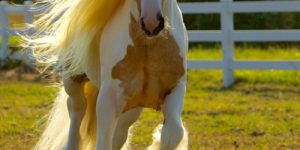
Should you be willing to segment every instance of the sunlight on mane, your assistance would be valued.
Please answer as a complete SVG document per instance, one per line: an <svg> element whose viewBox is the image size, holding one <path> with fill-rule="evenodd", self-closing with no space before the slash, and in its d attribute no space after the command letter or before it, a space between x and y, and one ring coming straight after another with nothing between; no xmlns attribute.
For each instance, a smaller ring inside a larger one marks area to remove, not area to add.
<svg viewBox="0 0 300 150"><path fill-rule="evenodd" d="M55 63L64 68L64 74L72 75L85 72L84 71L92 62L94 67L99 67L100 63L95 63L95 61L99 62L99 44L102 31L109 19L112 18L118 8L122 6L125 0L45 0L37 3L36 6L40 6L42 4L46 4L51 10L47 13L42 15L34 24L34 26L38 27L41 32L30 39L29 44L33 46L35 55L40 62L50 66Z"/></svg>

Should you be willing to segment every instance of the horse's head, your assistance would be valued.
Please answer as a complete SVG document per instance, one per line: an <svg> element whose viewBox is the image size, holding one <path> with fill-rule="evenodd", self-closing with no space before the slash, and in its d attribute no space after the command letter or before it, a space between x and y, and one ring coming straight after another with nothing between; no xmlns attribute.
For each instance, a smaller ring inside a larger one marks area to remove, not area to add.
<svg viewBox="0 0 300 150"><path fill-rule="evenodd" d="M154 36L158 34L164 27L165 25L165 21L163 17L162 10L162 1L164 0L138 0L139 2L140 7L140 11L141 17L140 15L140 20L142 27L142 28L146 34L150 36Z"/></svg>

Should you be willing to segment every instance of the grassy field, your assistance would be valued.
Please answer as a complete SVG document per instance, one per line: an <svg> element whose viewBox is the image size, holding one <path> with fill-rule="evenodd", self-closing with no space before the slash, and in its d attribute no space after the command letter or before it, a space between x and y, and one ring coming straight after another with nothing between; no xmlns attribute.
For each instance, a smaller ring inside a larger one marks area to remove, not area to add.
<svg viewBox="0 0 300 150"><path fill-rule="evenodd" d="M228 89L222 88L222 75L221 71L206 71L189 70L188 75L188 85L183 114L183 120L189 132L190 144L189 143L190 150L231 149L300 149L300 71L236 71L236 84L232 87ZM2 80L0 82L0 149L5 150L23 150L30 149L38 138L43 128L42 124L45 119L41 119L47 113L50 108L57 89L44 83L37 82ZM163 119L161 114L152 110L146 109L142 115L139 121L135 124L133 142L133 149L138 150L145 149L151 142L151 135L153 130ZM285 50L272 50L263 51L255 49L251 50L246 50L240 49L236 51L236 58L285 59L300 59L300 50L295 49ZM189 58L201 58L205 59L209 58L218 59L221 57L219 50L192 50L189 54Z"/></svg>

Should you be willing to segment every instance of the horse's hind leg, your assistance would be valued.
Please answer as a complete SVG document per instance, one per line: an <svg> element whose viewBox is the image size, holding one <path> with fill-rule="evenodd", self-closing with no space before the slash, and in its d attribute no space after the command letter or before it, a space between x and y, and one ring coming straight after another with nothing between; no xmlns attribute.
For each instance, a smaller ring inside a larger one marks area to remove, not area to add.
<svg viewBox="0 0 300 150"><path fill-rule="evenodd" d="M70 78L66 78L62 81L64 82L64 87L66 92L69 96L67 103L68 103L68 108L70 119L70 127L68 140L65 149L68 150L77 150L79 149L80 141L80 127L82 119L83 119L86 108L86 101L84 97L84 82L79 82L74 80Z"/></svg>
<svg viewBox="0 0 300 150"><path fill-rule="evenodd" d="M182 109L185 90L185 84L186 83L182 82L178 84L166 98L165 103L163 107L163 112L165 120L161 133L161 150L187 150L188 143L187 134L181 120L181 115Z"/></svg>
<svg viewBox="0 0 300 150"><path fill-rule="evenodd" d="M142 108L136 108L131 110L121 115L119 119L114 133L113 142L113 150L120 150L122 147L125 148L127 147L123 147L123 146L127 139L128 135L128 131L130 127L139 117L142 111Z"/></svg>

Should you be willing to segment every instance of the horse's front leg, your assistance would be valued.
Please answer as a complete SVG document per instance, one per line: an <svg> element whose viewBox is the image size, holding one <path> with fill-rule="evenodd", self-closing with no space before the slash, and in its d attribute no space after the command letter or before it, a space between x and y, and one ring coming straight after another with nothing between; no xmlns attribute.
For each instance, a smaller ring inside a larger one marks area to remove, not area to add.
<svg viewBox="0 0 300 150"><path fill-rule="evenodd" d="M99 150L112 150L112 143L114 131L116 127L118 120L119 116L120 116L125 103L124 102L122 98L122 94L120 89L117 83L112 81L104 81L101 86L100 92L97 99L96 109L97 123L97 134L96 149Z"/></svg>
<svg viewBox="0 0 300 150"><path fill-rule="evenodd" d="M136 108L131 110L121 115L118 121L115 131L113 139L113 150L120 150L123 146L123 149L129 149L128 147L130 143L129 142L130 139L127 139L130 126L138 119L143 109L141 108ZM124 144L125 142L125 146Z"/></svg>
<svg viewBox="0 0 300 150"><path fill-rule="evenodd" d="M187 150L188 142L187 132L186 131L181 120L181 115L183 104L184 95L186 86L184 81L183 81L178 84L166 98L165 103L162 110L164 115L165 120L164 123L161 133L161 150Z"/></svg>
<svg viewBox="0 0 300 150"><path fill-rule="evenodd" d="M77 150L79 149L80 141L80 127L82 119L83 119L86 108L86 101L84 97L84 82L79 82L75 81L70 78L64 78L63 83L64 81L64 87L66 92L69 96L67 103L70 119L70 126L68 139L67 143L65 147L66 150Z"/></svg>

